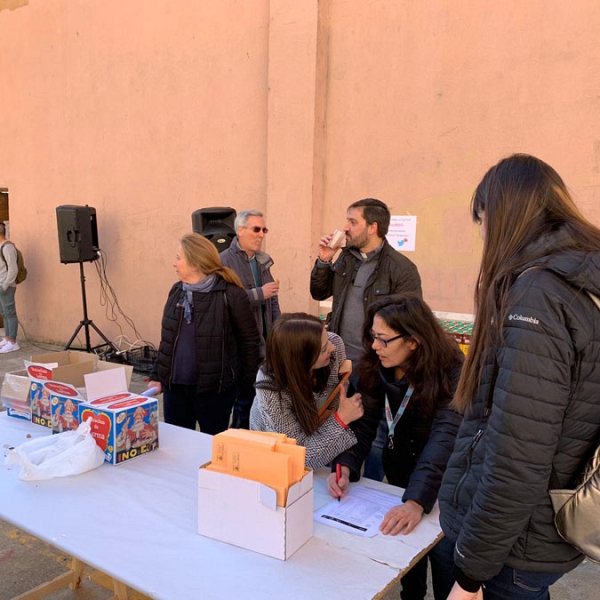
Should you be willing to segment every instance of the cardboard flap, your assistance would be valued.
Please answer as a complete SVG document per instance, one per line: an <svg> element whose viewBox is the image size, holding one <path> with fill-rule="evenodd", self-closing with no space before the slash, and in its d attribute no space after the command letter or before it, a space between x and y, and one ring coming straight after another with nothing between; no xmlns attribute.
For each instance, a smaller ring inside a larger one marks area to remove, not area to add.
<svg viewBox="0 0 600 600"><path fill-rule="evenodd" d="M98 356L94 354L70 350L65 350L67 351L53 352L31 356L31 362L40 363L56 363L60 366L89 362L96 364L98 361Z"/></svg>
<svg viewBox="0 0 600 600"><path fill-rule="evenodd" d="M221 489L221 479L218 473L208 470L204 468L211 463L206 463L199 468L199 487L208 490L217 491Z"/></svg>
<svg viewBox="0 0 600 600"><path fill-rule="evenodd" d="M277 510L277 494L275 490L263 484L258 484L258 501L266 507L272 510Z"/></svg>
<svg viewBox="0 0 600 600"><path fill-rule="evenodd" d="M87 398L90 402L103 397L125 392L127 391L127 381L125 369L121 366L114 368L105 369L95 373L88 373L84 376Z"/></svg>
<svg viewBox="0 0 600 600"><path fill-rule="evenodd" d="M313 488L313 471L310 469L305 469L305 476L297 483L291 486L289 489L286 506L290 506L311 489Z"/></svg>
<svg viewBox="0 0 600 600"><path fill-rule="evenodd" d="M90 362L80 362L82 363L77 363L58 367L52 370L52 379L59 382L68 383L76 387L82 387L84 384L84 375L92 371L94 367L94 363Z"/></svg>
<svg viewBox="0 0 600 600"><path fill-rule="evenodd" d="M101 372L114 369L124 369L126 378L126 389L130 389L129 388L131 381L133 370L133 365L118 365L118 364L105 361L98 361L96 368L96 372Z"/></svg>

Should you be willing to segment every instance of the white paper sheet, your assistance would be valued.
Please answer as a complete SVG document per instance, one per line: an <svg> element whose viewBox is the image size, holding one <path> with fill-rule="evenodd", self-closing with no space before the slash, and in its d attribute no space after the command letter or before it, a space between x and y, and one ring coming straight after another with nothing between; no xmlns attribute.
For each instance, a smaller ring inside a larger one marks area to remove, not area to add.
<svg viewBox="0 0 600 600"><path fill-rule="evenodd" d="M314 512L314 520L320 523L346 531L350 533L364 537L374 537L379 531L379 527L385 515L389 509L402 503L397 496L359 485L350 488L347 495L343 497L341 501L333 500L320 509Z"/></svg>
<svg viewBox="0 0 600 600"><path fill-rule="evenodd" d="M436 503L432 511L423 517L420 523L408 534L400 534L395 536L383 535L380 531L374 536L369 538L356 535L348 535L346 531L315 521L314 537L324 540L333 548L343 548L365 556L372 560L400 570L407 568L411 560L410 556L416 556L421 550L434 544L442 536L439 524L439 509ZM327 490L326 480L331 471L326 468L315 473L314 482L315 508L325 507L332 499ZM395 505L401 504L401 499L404 492L402 488L390 486L384 483L362 478L359 483L351 483L349 489L359 485L387 493L396 497Z"/></svg>

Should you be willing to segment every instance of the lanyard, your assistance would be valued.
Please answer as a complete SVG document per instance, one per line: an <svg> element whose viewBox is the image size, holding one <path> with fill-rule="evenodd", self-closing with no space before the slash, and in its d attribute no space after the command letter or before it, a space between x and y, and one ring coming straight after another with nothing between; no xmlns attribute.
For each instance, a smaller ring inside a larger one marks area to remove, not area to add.
<svg viewBox="0 0 600 600"><path fill-rule="evenodd" d="M388 427L388 447L391 451L394 447L393 440L395 427L402 416L405 409L414 391L414 387L410 385L407 390L395 416L392 419L392 414L387 395L385 397L385 414Z"/></svg>

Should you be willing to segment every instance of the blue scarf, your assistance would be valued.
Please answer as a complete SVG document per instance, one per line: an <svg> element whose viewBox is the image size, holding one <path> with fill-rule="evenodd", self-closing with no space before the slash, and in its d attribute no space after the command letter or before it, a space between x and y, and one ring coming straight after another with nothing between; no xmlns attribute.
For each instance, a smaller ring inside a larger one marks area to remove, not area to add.
<svg viewBox="0 0 600 600"><path fill-rule="evenodd" d="M185 320L188 324L192 322L193 300L192 292L207 293L212 289L215 279L215 275L211 274L201 281L194 284L183 283L184 297L183 303Z"/></svg>

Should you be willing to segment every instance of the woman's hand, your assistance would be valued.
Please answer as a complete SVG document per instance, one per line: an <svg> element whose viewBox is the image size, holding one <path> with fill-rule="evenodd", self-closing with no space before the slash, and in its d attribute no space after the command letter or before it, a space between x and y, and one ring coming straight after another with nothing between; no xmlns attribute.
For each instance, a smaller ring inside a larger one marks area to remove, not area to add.
<svg viewBox="0 0 600 600"><path fill-rule="evenodd" d="M457 583L455 583L447 599L448 600L483 600L483 592L481 587L476 593L466 591Z"/></svg>
<svg viewBox="0 0 600 600"><path fill-rule="evenodd" d="M379 528L384 535L396 535L400 533L407 534L411 532L422 519L423 511L423 507L416 502L409 500L403 504L390 509L385 516Z"/></svg>
<svg viewBox="0 0 600 600"><path fill-rule="evenodd" d="M162 386L160 382L156 381L149 381L147 387L147 389L156 388L157 390L156 394L154 395L158 395L162 393Z"/></svg>
<svg viewBox="0 0 600 600"><path fill-rule="evenodd" d="M335 498L340 498L347 494L347 488L350 482L350 471L349 467L342 465L341 468L341 475L339 480L336 484L336 473L334 472L329 475L326 482L327 484L327 489L330 495Z"/></svg>
<svg viewBox="0 0 600 600"><path fill-rule="evenodd" d="M360 393L358 393L350 397L346 397L346 391L343 386L340 391L340 395L339 406L337 412L340 418L345 424L349 424L352 422L357 420L363 416L364 412Z"/></svg>

